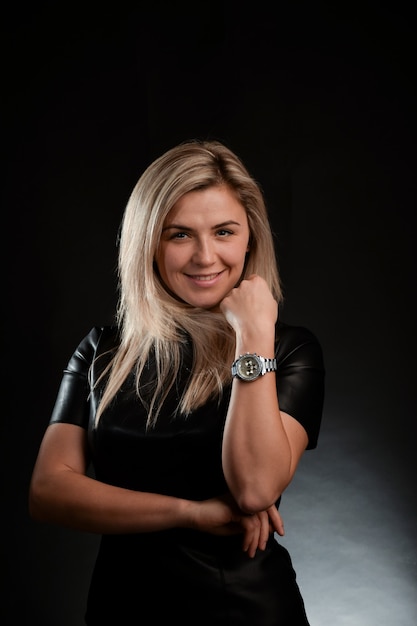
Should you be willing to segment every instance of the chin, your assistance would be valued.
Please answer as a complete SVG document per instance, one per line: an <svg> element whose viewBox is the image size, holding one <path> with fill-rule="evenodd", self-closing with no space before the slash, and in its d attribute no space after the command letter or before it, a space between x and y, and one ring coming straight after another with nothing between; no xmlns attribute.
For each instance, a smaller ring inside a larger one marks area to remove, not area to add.
<svg viewBox="0 0 417 626"><path fill-rule="evenodd" d="M218 309L220 304L220 300L208 301L203 301L191 300L191 299L186 301L191 307L203 309L208 310Z"/></svg>
<svg viewBox="0 0 417 626"><path fill-rule="evenodd" d="M182 300L192 307L205 309L208 310L218 307L221 301L224 296L218 297L220 296L214 297L209 297L209 294L206 294L206 297L201 297L205 294L201 294L200 297L196 297L195 295L188 297L184 294Z"/></svg>

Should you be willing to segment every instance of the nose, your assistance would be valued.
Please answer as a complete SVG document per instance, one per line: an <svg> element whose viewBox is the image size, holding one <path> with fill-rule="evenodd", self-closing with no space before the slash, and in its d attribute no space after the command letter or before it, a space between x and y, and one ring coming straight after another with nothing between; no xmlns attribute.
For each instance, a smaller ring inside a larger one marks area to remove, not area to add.
<svg viewBox="0 0 417 626"><path fill-rule="evenodd" d="M193 256L193 260L196 264L201 265L209 265L213 263L215 259L215 247L214 242L212 242L210 238L201 238L196 241Z"/></svg>

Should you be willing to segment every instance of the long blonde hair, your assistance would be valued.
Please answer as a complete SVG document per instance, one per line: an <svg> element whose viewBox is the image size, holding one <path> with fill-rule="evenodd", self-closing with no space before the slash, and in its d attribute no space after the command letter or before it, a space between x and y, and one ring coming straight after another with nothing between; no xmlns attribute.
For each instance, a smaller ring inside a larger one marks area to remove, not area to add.
<svg viewBox="0 0 417 626"><path fill-rule="evenodd" d="M96 421L115 396L130 373L134 370L137 394L148 410L148 427L155 424L162 404L177 378L181 366L184 341L189 340L192 346L192 369L177 410L186 415L205 403L209 398L221 397L222 389L231 379L230 366L234 356L235 336L222 314L193 307L176 299L168 293L160 279L154 261L165 218L178 199L188 192L219 185L226 185L232 189L247 212L250 235L250 251L247 256L243 278L255 273L265 279L278 303L282 300L282 295L273 237L262 192L240 159L229 148L217 141L190 140L174 147L151 163L138 180L126 205L120 232L118 267L119 291L117 318L121 342L106 371L108 378L96 417ZM155 376L151 393L145 394L139 381L151 354L155 362Z"/></svg>

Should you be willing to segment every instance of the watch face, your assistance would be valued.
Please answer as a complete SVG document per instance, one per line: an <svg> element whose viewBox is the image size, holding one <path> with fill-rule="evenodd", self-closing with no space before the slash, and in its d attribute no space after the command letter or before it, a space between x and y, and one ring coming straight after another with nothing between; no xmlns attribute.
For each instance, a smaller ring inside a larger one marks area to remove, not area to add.
<svg viewBox="0 0 417 626"><path fill-rule="evenodd" d="M253 355L245 355L238 360L237 367L237 374L241 379L246 380L253 380L257 378L261 374L262 370L262 364L260 360L257 356Z"/></svg>

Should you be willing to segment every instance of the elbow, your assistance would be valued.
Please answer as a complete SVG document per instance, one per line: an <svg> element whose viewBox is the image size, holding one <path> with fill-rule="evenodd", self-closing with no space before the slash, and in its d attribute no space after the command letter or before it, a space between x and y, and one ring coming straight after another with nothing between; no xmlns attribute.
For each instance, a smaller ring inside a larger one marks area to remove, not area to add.
<svg viewBox="0 0 417 626"><path fill-rule="evenodd" d="M48 521L48 517L46 513L47 509L45 497L41 488L37 484L32 481L29 488L28 499L28 510L30 518L35 521L40 522Z"/></svg>
<svg viewBox="0 0 417 626"><path fill-rule="evenodd" d="M248 514L254 514L265 511L278 502L282 494L290 482L290 477L282 475L281 480L276 480L276 478L269 483L264 479L260 482L251 482L244 485L240 485L240 488L231 489L232 494L240 510Z"/></svg>
<svg viewBox="0 0 417 626"><path fill-rule="evenodd" d="M247 514L252 515L262 511L265 511L275 504L279 499L282 492L278 490L257 490L252 489L241 492L235 496L236 502L240 510Z"/></svg>

